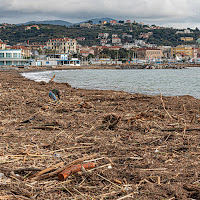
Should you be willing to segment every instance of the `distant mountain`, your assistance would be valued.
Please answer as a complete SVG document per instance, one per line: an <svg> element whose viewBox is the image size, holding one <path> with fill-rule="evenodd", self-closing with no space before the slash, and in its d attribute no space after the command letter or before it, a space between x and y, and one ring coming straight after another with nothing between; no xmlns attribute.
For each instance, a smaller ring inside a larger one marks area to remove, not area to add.
<svg viewBox="0 0 200 200"><path fill-rule="evenodd" d="M99 24L99 21L105 21L109 22L109 21L114 19L110 18L106 17L108 18L101 18L89 19L82 22L77 23L73 23L61 20L53 20L37 21L31 21L24 23L16 24L18 25L22 25L37 24L44 24L59 25L72 26L74 24L78 25L82 23L87 23L85 22L92 21L94 25L95 24Z"/></svg>
<svg viewBox="0 0 200 200"><path fill-rule="evenodd" d="M99 21L102 21L100 22L105 21L110 22L110 20L115 20L111 18L94 18L96 19L92 19L86 20L82 22L76 23L77 24L85 23L89 21L92 21L94 25L95 24L99 24Z"/></svg>
<svg viewBox="0 0 200 200"><path fill-rule="evenodd" d="M17 24L18 25L22 25L37 24L44 24L59 25L71 26L74 24L66 21L60 20L47 20L45 21L30 21L25 23Z"/></svg>

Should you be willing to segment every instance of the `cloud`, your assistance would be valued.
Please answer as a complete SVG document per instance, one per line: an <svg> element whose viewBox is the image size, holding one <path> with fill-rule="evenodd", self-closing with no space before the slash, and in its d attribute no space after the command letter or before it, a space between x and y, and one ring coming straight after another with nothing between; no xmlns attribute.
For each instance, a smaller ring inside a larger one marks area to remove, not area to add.
<svg viewBox="0 0 200 200"><path fill-rule="evenodd" d="M179 23L183 24L186 23L192 23L190 24L198 23L199 14L200 2L196 0L191 1L187 0L122 0L80 0L28 0L30 1L24 0L0 0L0 21L5 20L15 23L20 23L22 19L38 20L42 18L43 20L50 19L58 19L67 20L73 22L79 20L83 20L92 18L103 17L110 17L118 19L127 19L136 20L142 21L148 23L156 23L160 24Z"/></svg>

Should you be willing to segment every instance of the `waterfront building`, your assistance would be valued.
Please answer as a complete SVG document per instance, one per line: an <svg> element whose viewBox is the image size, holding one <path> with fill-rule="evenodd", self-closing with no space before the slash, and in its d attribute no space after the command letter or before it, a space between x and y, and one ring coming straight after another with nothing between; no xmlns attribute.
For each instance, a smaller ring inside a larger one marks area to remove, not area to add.
<svg viewBox="0 0 200 200"><path fill-rule="evenodd" d="M135 49L135 53L136 53L138 59L149 60L159 60L163 57L163 53L162 50L155 48L144 47L144 48Z"/></svg>
<svg viewBox="0 0 200 200"><path fill-rule="evenodd" d="M171 50L171 58L173 58L177 56L175 55L182 56L182 58L187 59L195 58L194 57L194 48L190 46L179 45L176 47L172 47Z"/></svg>
<svg viewBox="0 0 200 200"><path fill-rule="evenodd" d="M31 48L26 47L22 45L16 45L10 48L14 50L15 49L21 49L21 54L23 58L30 58L32 56L31 49Z"/></svg>
<svg viewBox="0 0 200 200"><path fill-rule="evenodd" d="M68 54L49 54L48 56L44 55L42 55L38 56L38 58L32 61L31 64L33 66L38 66L43 67L43 66L47 67L64 66L80 66L80 60L77 59L79 58L72 58L70 59Z"/></svg>
<svg viewBox="0 0 200 200"><path fill-rule="evenodd" d="M46 44L48 50L51 50L53 52L63 54L67 53L68 54L76 54L77 52L77 41L75 39L67 38L57 38L53 39L49 39Z"/></svg>
<svg viewBox="0 0 200 200"><path fill-rule="evenodd" d="M30 63L30 60L26 59L23 58L22 51L21 49L14 49L10 50L0 50L0 66L4 65L11 66L9 65L18 66L25 65Z"/></svg>

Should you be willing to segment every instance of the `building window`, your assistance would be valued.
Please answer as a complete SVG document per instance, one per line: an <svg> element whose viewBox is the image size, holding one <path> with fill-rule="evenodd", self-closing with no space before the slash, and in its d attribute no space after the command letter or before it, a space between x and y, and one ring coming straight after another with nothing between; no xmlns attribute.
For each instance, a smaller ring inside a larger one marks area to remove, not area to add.
<svg viewBox="0 0 200 200"><path fill-rule="evenodd" d="M0 58L4 58L4 53L0 53Z"/></svg>
<svg viewBox="0 0 200 200"><path fill-rule="evenodd" d="M6 58L11 58L11 55L13 54L9 53L6 53Z"/></svg>
<svg viewBox="0 0 200 200"><path fill-rule="evenodd" d="M13 57L16 58L18 57L18 53L13 53Z"/></svg>
<svg viewBox="0 0 200 200"><path fill-rule="evenodd" d="M18 66L16 65L18 65L18 61L14 61L14 65Z"/></svg>
<svg viewBox="0 0 200 200"><path fill-rule="evenodd" d="M12 65L12 61L6 61L6 65Z"/></svg>
<svg viewBox="0 0 200 200"><path fill-rule="evenodd" d="M3 65L4 65L4 61L0 61L0 66Z"/></svg>

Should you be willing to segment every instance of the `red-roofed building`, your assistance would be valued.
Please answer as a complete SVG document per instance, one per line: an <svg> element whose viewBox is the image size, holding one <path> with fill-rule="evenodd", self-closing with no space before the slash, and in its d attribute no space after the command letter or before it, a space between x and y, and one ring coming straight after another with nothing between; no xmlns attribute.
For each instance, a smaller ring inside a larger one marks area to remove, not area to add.
<svg viewBox="0 0 200 200"><path fill-rule="evenodd" d="M86 50L80 50L80 54L85 57L86 57L90 54L94 55L94 50L90 49Z"/></svg>
<svg viewBox="0 0 200 200"><path fill-rule="evenodd" d="M130 23L132 23L131 20L126 20L125 24L126 23L132 24Z"/></svg>
<svg viewBox="0 0 200 200"><path fill-rule="evenodd" d="M115 44L121 44L121 39L117 37L113 37L112 39L112 43Z"/></svg>
<svg viewBox="0 0 200 200"><path fill-rule="evenodd" d="M31 49L22 45L16 45L10 48L13 49L21 49L21 54L23 57L24 58L30 58L32 54L31 53Z"/></svg>
<svg viewBox="0 0 200 200"><path fill-rule="evenodd" d="M110 20L110 22L109 23L113 25L113 24L117 24L117 21L115 20Z"/></svg>
<svg viewBox="0 0 200 200"><path fill-rule="evenodd" d="M108 48L110 49L108 50L119 50L123 47L117 46L113 46Z"/></svg>

